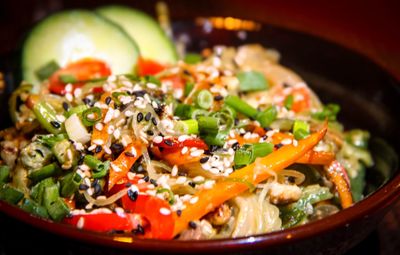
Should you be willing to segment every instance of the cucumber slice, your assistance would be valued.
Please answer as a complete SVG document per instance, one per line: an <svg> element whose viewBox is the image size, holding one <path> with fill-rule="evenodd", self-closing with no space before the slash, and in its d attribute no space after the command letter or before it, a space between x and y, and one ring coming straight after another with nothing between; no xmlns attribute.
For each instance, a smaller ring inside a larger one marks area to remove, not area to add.
<svg viewBox="0 0 400 255"><path fill-rule="evenodd" d="M37 76L36 72L42 67L54 60L62 67L69 63L86 57L99 59L105 61L110 67L113 74L121 74L134 72L139 54L138 48L133 40L126 33L123 29L102 17L92 12L83 10L72 10L54 14L45 19L35 26L25 41L23 46L22 59L23 77L25 81L38 85L40 81Z"/></svg>
<svg viewBox="0 0 400 255"><path fill-rule="evenodd" d="M127 7L115 5L100 7L95 11L101 15L121 26L138 44L141 54L146 59L156 60L161 63L175 63L178 59L178 57L174 43L170 40L156 21L150 16L138 10Z"/></svg>

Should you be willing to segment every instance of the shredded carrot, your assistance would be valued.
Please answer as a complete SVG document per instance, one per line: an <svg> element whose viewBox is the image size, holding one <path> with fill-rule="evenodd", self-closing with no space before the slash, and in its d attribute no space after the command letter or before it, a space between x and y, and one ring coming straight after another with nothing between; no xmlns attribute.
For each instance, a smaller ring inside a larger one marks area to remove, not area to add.
<svg viewBox="0 0 400 255"><path fill-rule="evenodd" d="M213 210L224 202L247 190L249 186L245 184L246 182L255 185L269 178L271 171L277 172L292 164L315 146L324 136L327 130L327 125L325 122L325 126L319 131L300 141L297 146L289 145L285 145L278 150L262 158L260 158L254 163L234 172L226 179L217 182L212 189L204 189L196 193L194 196L198 198L197 203L185 203L186 208L181 212L183 213L179 216L175 214L176 219L174 231L174 235L178 234L182 231L187 228L190 221L197 220ZM243 182L238 182L228 181L235 179L243 180Z"/></svg>
<svg viewBox="0 0 400 255"><path fill-rule="evenodd" d="M346 170L344 168L338 161L334 160L325 168L330 180L333 182L339 195L340 200L342 208L346 208L350 207L353 203L353 200L349 182Z"/></svg>
<svg viewBox="0 0 400 255"><path fill-rule="evenodd" d="M120 179L125 178L127 174L133 165L136 161L142 154L141 148L141 144L139 143L130 143L125 149L118 157L118 158L111 162L111 166L109 175L108 186L109 191Z"/></svg>

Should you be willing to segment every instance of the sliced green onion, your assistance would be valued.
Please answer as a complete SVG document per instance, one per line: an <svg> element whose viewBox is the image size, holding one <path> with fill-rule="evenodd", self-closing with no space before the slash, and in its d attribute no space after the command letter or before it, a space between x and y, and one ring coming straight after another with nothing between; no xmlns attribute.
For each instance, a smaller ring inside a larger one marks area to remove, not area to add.
<svg viewBox="0 0 400 255"><path fill-rule="evenodd" d="M193 89L194 87L194 83L188 82L185 84L184 92L184 96L187 97Z"/></svg>
<svg viewBox="0 0 400 255"><path fill-rule="evenodd" d="M199 129L197 120L193 119L189 119L187 120L179 121L176 123L175 130L183 134L197 134L199 133Z"/></svg>
<svg viewBox="0 0 400 255"><path fill-rule="evenodd" d="M226 104L236 110L236 111L241 113L245 115L250 118L255 119L258 113L257 109L256 109L238 97L239 96L227 95L229 96L225 97L225 104Z"/></svg>
<svg viewBox="0 0 400 255"><path fill-rule="evenodd" d="M61 169L59 167L56 163L52 163L50 164L45 166L39 169L34 171L28 175L28 178L35 183L47 178L50 177L57 175L61 173Z"/></svg>
<svg viewBox="0 0 400 255"><path fill-rule="evenodd" d="M274 146L272 143L257 143L253 144L253 160L255 160L255 158L267 156L269 154L273 152Z"/></svg>
<svg viewBox="0 0 400 255"><path fill-rule="evenodd" d="M39 80L42 81L48 78L54 73L58 70L60 69L60 67L56 61L52 60L34 72Z"/></svg>
<svg viewBox="0 0 400 255"><path fill-rule="evenodd" d="M86 126L91 126L95 125L98 121L100 121L102 117L102 113L100 108L98 107L93 107L86 110L82 113L82 123ZM88 115L93 115L93 118L89 118L91 117Z"/></svg>
<svg viewBox="0 0 400 255"><path fill-rule="evenodd" d="M340 111L340 106L336 104L328 104L324 106L323 105L323 110L320 111L312 114L312 117L315 119L323 121L323 120L327 119L330 121L335 121L337 117L337 115Z"/></svg>
<svg viewBox="0 0 400 255"><path fill-rule="evenodd" d="M60 197L59 194L59 189L57 185L51 185L53 186L46 187L44 190L43 198L44 202L44 204L51 218L55 221L61 221L64 217L68 215L70 211L68 207Z"/></svg>
<svg viewBox="0 0 400 255"><path fill-rule="evenodd" d="M16 204L24 197L24 193L20 191L15 188L11 187L7 185L3 184L0 188L0 200L1 200L5 201L11 204Z"/></svg>
<svg viewBox="0 0 400 255"><path fill-rule="evenodd" d="M269 88L268 83L265 77L261 72L253 71L242 71L237 74L237 77L239 81L239 87L240 91L256 91L265 90Z"/></svg>
<svg viewBox="0 0 400 255"><path fill-rule="evenodd" d="M202 138L206 143L206 144L210 145L223 146L226 140L227 134L223 133L218 133L214 135L212 134L202 136Z"/></svg>
<svg viewBox="0 0 400 255"><path fill-rule="evenodd" d="M189 118L192 119L198 120L200 117L204 116L208 116L209 114L209 112L205 110L201 109L195 109L193 107L190 113Z"/></svg>
<svg viewBox="0 0 400 255"><path fill-rule="evenodd" d="M251 150L247 147L245 146L235 151L234 160L234 164L237 166L242 166L250 164L252 160L253 156L252 150Z"/></svg>
<svg viewBox="0 0 400 255"><path fill-rule="evenodd" d="M20 208L23 210L31 214L44 218L48 218L49 216L45 207L40 205L40 204L31 199L27 198L25 198Z"/></svg>
<svg viewBox="0 0 400 255"><path fill-rule="evenodd" d="M69 197L73 195L78 189L79 185L81 184L82 178L80 175L75 172L74 173L70 173L65 176L64 177L61 181L60 186L60 192L62 197Z"/></svg>
<svg viewBox="0 0 400 255"><path fill-rule="evenodd" d="M186 54L183 59L185 63L190 64L194 64L198 63L202 61L202 56L200 54L194 53L186 53Z"/></svg>
<svg viewBox="0 0 400 255"><path fill-rule="evenodd" d="M158 188L156 192L157 194L162 193L166 193L164 192L168 193L168 197L169 199L168 201L170 205L173 205L175 202L174 194L170 189L164 188L159 188L159 190Z"/></svg>
<svg viewBox="0 0 400 255"><path fill-rule="evenodd" d="M64 169L68 169L72 167L72 166L76 164L77 160L76 152L72 144L69 140L65 139L55 143L51 149L58 162L61 164Z"/></svg>
<svg viewBox="0 0 400 255"><path fill-rule="evenodd" d="M10 170L9 166L5 165L1 165L0 168L0 184L3 183L4 183L8 182L10 175Z"/></svg>
<svg viewBox="0 0 400 255"><path fill-rule="evenodd" d="M68 138L67 134L63 133L55 135L52 134L46 135L41 135L37 136L37 140L41 143L50 148L52 148L55 144Z"/></svg>
<svg viewBox="0 0 400 255"><path fill-rule="evenodd" d="M90 108L86 105L79 105L75 107L69 109L69 111L64 114L66 118L67 118L73 115L74 114L80 115L81 114L88 109Z"/></svg>
<svg viewBox="0 0 400 255"><path fill-rule="evenodd" d="M198 124L200 132L207 135L214 135L218 133L219 127L219 122L217 118L213 117L206 116L202 116L198 118Z"/></svg>
<svg viewBox="0 0 400 255"><path fill-rule="evenodd" d="M211 114L211 117L217 118L218 120L218 131L222 133L226 133L227 135L234 125L234 119L232 116L225 112L219 111L221 112L215 112Z"/></svg>
<svg viewBox="0 0 400 255"><path fill-rule="evenodd" d="M60 75L59 76L59 80L63 83L67 84L70 83L74 83L78 82L77 78L73 75L69 74L62 74Z"/></svg>
<svg viewBox="0 0 400 255"><path fill-rule="evenodd" d="M108 172L110 166L110 162L108 161L103 162L91 155L86 155L84 158L84 163L90 167L94 172L93 174L92 172L92 177L97 179L100 178L104 177Z"/></svg>
<svg viewBox="0 0 400 255"><path fill-rule="evenodd" d="M306 138L310 133L310 126L307 122L299 120L297 120L294 122L293 129L293 133L296 140L300 140Z"/></svg>
<svg viewBox="0 0 400 255"><path fill-rule="evenodd" d="M224 105L220 111L223 112L227 113L228 114L233 118L236 118L237 117L237 113L235 109L234 108L227 105Z"/></svg>
<svg viewBox="0 0 400 255"><path fill-rule="evenodd" d="M277 113L277 109L275 106L271 106L264 110L264 111L257 114L256 119L260 124L263 127L269 127L274 120L276 119L278 112Z"/></svg>
<svg viewBox="0 0 400 255"><path fill-rule="evenodd" d="M36 103L33 108L33 111L36 117L36 118L43 128L44 128L49 132L54 134L58 134L62 132L63 130L63 126L59 121L56 116L56 113L52 106L46 102L41 101L41 102Z"/></svg>
<svg viewBox="0 0 400 255"><path fill-rule="evenodd" d="M182 119L190 119L191 117L191 113L194 109L194 107L186 104L178 104L175 109L174 114L176 116L177 116Z"/></svg>
<svg viewBox="0 0 400 255"><path fill-rule="evenodd" d="M201 108L207 110L211 108L214 102L214 98L212 94L207 90L202 90L198 92L196 99L196 105Z"/></svg>
<svg viewBox="0 0 400 255"><path fill-rule="evenodd" d="M34 185L31 189L30 195L32 199L33 199L40 204L43 205L43 198L44 190L47 186L48 187L55 185L53 178L49 177L51 178L47 178Z"/></svg>
<svg viewBox="0 0 400 255"><path fill-rule="evenodd" d="M293 95L288 95L284 101L284 105L286 109L291 110L293 105L294 99Z"/></svg>

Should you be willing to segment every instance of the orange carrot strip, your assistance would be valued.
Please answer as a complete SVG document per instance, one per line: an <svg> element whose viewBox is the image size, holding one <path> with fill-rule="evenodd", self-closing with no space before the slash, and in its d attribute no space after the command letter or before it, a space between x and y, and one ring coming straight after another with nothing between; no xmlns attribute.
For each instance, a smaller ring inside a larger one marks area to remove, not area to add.
<svg viewBox="0 0 400 255"><path fill-rule="evenodd" d="M330 180L333 182L339 195L340 200L342 208L346 208L350 207L353 203L353 200L349 182L346 170L344 168L338 161L334 160L329 165L329 166L325 168Z"/></svg>
<svg viewBox="0 0 400 255"><path fill-rule="evenodd" d="M130 143L125 149L118 157L118 158L111 162L111 166L109 175L108 186L109 191L121 178L125 178L127 174L133 165L136 161L142 154L141 148L141 144L139 143Z"/></svg>
<svg viewBox="0 0 400 255"><path fill-rule="evenodd" d="M187 228L190 221L197 220L213 210L221 204L245 191L250 187L244 183L250 183L255 185L265 180L271 176L271 171L277 172L292 164L318 143L324 136L327 130L327 125L325 122L325 126L319 131L300 141L296 147L292 145L285 145L278 150L262 158L260 158L254 163L234 172L226 179L217 182L212 189L204 189L196 193L194 196L198 198L196 203L185 203L186 208L182 212L180 216L175 215L176 217L176 221L174 231L174 235L178 234L182 231ZM240 180L240 182L231 180ZM259 166L263 166L260 170Z"/></svg>

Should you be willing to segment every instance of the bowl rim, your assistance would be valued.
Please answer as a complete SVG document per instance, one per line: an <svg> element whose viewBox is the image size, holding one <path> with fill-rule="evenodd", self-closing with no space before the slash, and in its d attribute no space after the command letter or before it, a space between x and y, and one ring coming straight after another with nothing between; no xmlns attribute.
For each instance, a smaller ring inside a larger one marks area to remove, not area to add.
<svg viewBox="0 0 400 255"><path fill-rule="evenodd" d="M59 223L55 223L49 220L43 219L30 214L13 205L0 201L0 210L10 216L28 224L54 234L76 240L98 245L129 250L137 250L159 252L172 251L182 253L192 252L244 250L272 247L298 241L328 232L336 228L348 228L353 223L359 220L368 218L372 214L382 210L385 214L389 209L390 205L394 204L400 197L400 171L397 171L393 177L373 193L354 205L335 214L317 221L308 223L304 225L278 231L246 237L221 239L189 241L177 240L154 240L138 239L134 237L110 235L82 230L70 225Z"/></svg>

